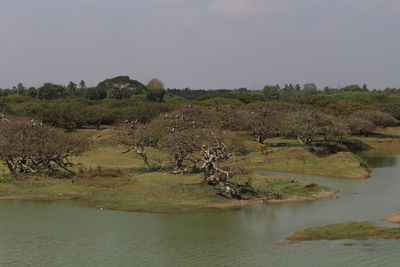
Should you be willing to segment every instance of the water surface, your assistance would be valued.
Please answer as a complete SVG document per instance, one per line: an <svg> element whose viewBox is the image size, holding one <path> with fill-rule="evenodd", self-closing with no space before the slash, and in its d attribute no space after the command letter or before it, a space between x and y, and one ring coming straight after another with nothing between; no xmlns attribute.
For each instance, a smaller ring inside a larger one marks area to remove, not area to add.
<svg viewBox="0 0 400 267"><path fill-rule="evenodd" d="M276 247L272 245L296 231L313 226L352 221L370 221L375 223L393 226L393 224L380 220L400 210L400 197L399 156L376 153L368 153L364 155L374 168L371 178L366 180L351 180L290 174L296 177L328 186L339 191L338 197L314 202L292 203L273 205L262 205L223 211L176 215L135 213L99 210L80 207L67 202L46 202L0 201L0 266L210 266L397 266L400 261L400 240L340 241L332 241L304 242L288 246Z"/></svg>

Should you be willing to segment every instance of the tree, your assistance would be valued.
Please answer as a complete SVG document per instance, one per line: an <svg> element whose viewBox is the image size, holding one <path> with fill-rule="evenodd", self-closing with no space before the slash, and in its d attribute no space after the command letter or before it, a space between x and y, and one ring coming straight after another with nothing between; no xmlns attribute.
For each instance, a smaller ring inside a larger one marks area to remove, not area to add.
<svg viewBox="0 0 400 267"><path fill-rule="evenodd" d="M348 122L344 119L340 117L338 117L333 119L331 124L327 128L325 136L325 138L328 142L329 139L333 140L338 137L338 141L341 142L351 133L350 128Z"/></svg>
<svg viewBox="0 0 400 267"><path fill-rule="evenodd" d="M346 92L367 92L368 90L368 88L366 86L360 87L360 85L356 84L352 84L350 85L343 87L345 88L340 89L341 91Z"/></svg>
<svg viewBox="0 0 400 267"><path fill-rule="evenodd" d="M38 97L38 92L36 88L35 87L31 87L27 90L27 94L29 97L36 98Z"/></svg>
<svg viewBox="0 0 400 267"><path fill-rule="evenodd" d="M292 83L288 85L286 84L283 89L279 91L279 99L289 100L294 98L295 96L296 90L295 92L295 88Z"/></svg>
<svg viewBox="0 0 400 267"><path fill-rule="evenodd" d="M73 96L77 96L78 94L78 88L77 84L71 81L67 86L67 89L70 95Z"/></svg>
<svg viewBox="0 0 400 267"><path fill-rule="evenodd" d="M151 122L151 125L154 125L160 128L164 137L160 139L160 143L159 145L165 152L173 157L174 161L173 173L188 172L197 168L196 165L197 160L193 153L200 151L196 140L199 138L195 131L200 129L209 127L214 124L218 124L218 120L215 115L215 111L195 106L188 105L179 108L171 112L166 113L160 116Z"/></svg>
<svg viewBox="0 0 400 267"><path fill-rule="evenodd" d="M237 156L244 156L247 152L242 144L236 140L231 132L224 131L217 129L201 129L196 133L199 138L197 145L200 150L202 161L201 171L202 169L204 176L203 184L212 185L220 185L224 187L226 186L226 182L231 178L231 173L219 165Z"/></svg>
<svg viewBox="0 0 400 267"><path fill-rule="evenodd" d="M299 143L303 145L310 144L313 140L313 139L319 135L325 136L332 124L333 118L321 112L313 110L299 110L299 111L289 114L287 119L285 122L289 134L297 136Z"/></svg>
<svg viewBox="0 0 400 267"><path fill-rule="evenodd" d="M85 89L84 88L83 95L84 97L91 100L101 100L107 98L107 91L103 89L101 89L94 87L90 87Z"/></svg>
<svg viewBox="0 0 400 267"><path fill-rule="evenodd" d="M114 140L117 144L122 146L126 149L124 153L127 153L133 151L142 158L145 165L147 169L150 169L150 166L147 154L145 149L147 146L151 146L157 142L154 138L151 133L151 129L148 124L143 124L136 122L126 122L121 128L118 132Z"/></svg>
<svg viewBox="0 0 400 267"><path fill-rule="evenodd" d="M213 107L208 110L212 119L212 125L224 130L235 131L248 130L248 114L246 111L234 109L229 105L225 105L219 104Z"/></svg>
<svg viewBox="0 0 400 267"><path fill-rule="evenodd" d="M146 93L147 89L144 85L137 81L132 79L128 76L120 76L109 79L106 79L97 85L96 89L99 93L100 99L106 98L115 98L117 99L128 98L134 95L139 94Z"/></svg>
<svg viewBox="0 0 400 267"><path fill-rule="evenodd" d="M345 121L348 126L350 134L355 135L361 135L366 134L375 128L374 124L369 121L353 115L351 115L344 118Z"/></svg>
<svg viewBox="0 0 400 267"><path fill-rule="evenodd" d="M198 106L186 105L164 114L155 119L154 123L161 125L165 128L167 132L171 132L202 128L206 128L215 123L213 113L211 109L202 108Z"/></svg>
<svg viewBox="0 0 400 267"><path fill-rule="evenodd" d="M147 96L148 100L158 102L162 102L166 93L166 91L164 85L162 81L158 79L151 79L147 85L148 90L147 92Z"/></svg>
<svg viewBox="0 0 400 267"><path fill-rule="evenodd" d="M274 100L278 100L279 98L279 87L277 86L272 86L266 85L263 89L263 93L267 99Z"/></svg>
<svg viewBox="0 0 400 267"><path fill-rule="evenodd" d="M52 83L46 83L37 89L38 97L41 99L45 99L49 100L53 99L64 98L66 97L66 92L65 88L61 85L57 85Z"/></svg>
<svg viewBox="0 0 400 267"><path fill-rule="evenodd" d="M35 174L50 171L57 171L61 169L73 173L70 168L74 165L70 158L79 155L88 149L88 141L75 135L66 134L64 131L46 126L33 120L29 120L11 117L2 116L0 120L0 134L2 137L0 140L0 159L8 167L9 171L13 174L31 173Z"/></svg>
<svg viewBox="0 0 400 267"><path fill-rule="evenodd" d="M196 169L200 168L196 165L199 161L195 154L198 150L197 144L199 136L195 133L192 132L195 130L188 129L190 130L179 131L167 134L160 144L160 146L165 153L173 157L173 169L172 173L188 173Z"/></svg>
<svg viewBox="0 0 400 267"><path fill-rule="evenodd" d="M78 102L68 102L64 101L57 101L44 104L38 103L34 106L28 107L29 108L34 108L36 112L35 117L44 123L51 126L56 127L62 128L70 130L82 127L86 121L85 113L83 113L84 105ZM27 113L26 115L31 115Z"/></svg>
<svg viewBox="0 0 400 267"><path fill-rule="evenodd" d="M283 114L277 110L275 110L264 105L260 105L258 106L254 106L247 114L247 118L246 120L248 124L248 129L249 133L256 137L257 141L261 144L263 144L266 138L270 138L275 137L282 133L282 122L284 118Z"/></svg>
<svg viewBox="0 0 400 267"><path fill-rule="evenodd" d="M93 105L86 107L83 111L83 112L86 116L86 122L92 125L95 125L97 130L100 130L101 125L104 124L111 124L115 122L115 115L112 111L108 109L103 106L97 105Z"/></svg>
<svg viewBox="0 0 400 267"><path fill-rule="evenodd" d="M305 85L304 83L302 94L307 96L316 94L318 93L318 89L316 84L312 83L306 83Z"/></svg>
<svg viewBox="0 0 400 267"><path fill-rule="evenodd" d="M171 132L164 142L163 146L165 152L173 157L175 161L174 173L197 169L201 170L204 174L203 183L208 185L215 186L219 185L225 187L229 179L234 175L230 171L224 168L223 164L237 156L242 156L247 153L243 145L237 141L231 132L226 131L216 128L197 128L188 130L176 132ZM184 165L185 160L190 165Z"/></svg>
<svg viewBox="0 0 400 267"><path fill-rule="evenodd" d="M379 111L359 111L355 113L354 112L354 116L364 120L368 121L374 125L376 127L385 127L394 126L397 124L397 120L392 116L390 114Z"/></svg>
<svg viewBox="0 0 400 267"><path fill-rule="evenodd" d="M82 90L86 89L87 88L86 84L84 80L81 80L79 84L79 89Z"/></svg>
<svg viewBox="0 0 400 267"><path fill-rule="evenodd" d="M26 89L22 83L19 83L17 86L17 93L21 95L25 95L26 93Z"/></svg>
<svg viewBox="0 0 400 267"><path fill-rule="evenodd" d="M303 90L315 91L318 91L318 89L316 85L317 84L311 83L306 83L305 85L304 83Z"/></svg>

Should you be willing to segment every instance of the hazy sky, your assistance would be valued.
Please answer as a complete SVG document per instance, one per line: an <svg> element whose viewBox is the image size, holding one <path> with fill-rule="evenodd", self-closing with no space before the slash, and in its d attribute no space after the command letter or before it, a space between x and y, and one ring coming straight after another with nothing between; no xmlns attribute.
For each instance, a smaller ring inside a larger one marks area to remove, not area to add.
<svg viewBox="0 0 400 267"><path fill-rule="evenodd" d="M84 79L90 86L106 78L118 75L128 75L144 83L154 77L161 78L169 88L237 88L242 87L259 88L266 84L315 82L321 87L325 85L334 86L356 83L367 83L371 88L400 87L400 0L0 0L0 88L6 88L21 82L28 86L37 86L46 81L64 84L71 80L77 81Z"/></svg>

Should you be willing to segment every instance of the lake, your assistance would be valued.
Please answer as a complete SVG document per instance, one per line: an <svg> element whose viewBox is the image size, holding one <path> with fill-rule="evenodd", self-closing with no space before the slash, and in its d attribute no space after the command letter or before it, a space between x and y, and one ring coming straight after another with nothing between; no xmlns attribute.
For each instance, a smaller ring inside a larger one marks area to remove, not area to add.
<svg viewBox="0 0 400 267"><path fill-rule="evenodd" d="M0 266L221 266L397 266L400 261L400 240L338 241L323 241L303 242L287 246L273 246L274 243L282 241L294 232L313 226L352 221L367 221L390 226L395 225L381 219L400 211L400 157L383 153L370 152L363 155L374 169L369 180L351 180L290 174L290 176L318 183L340 191L337 197L320 201L271 205L261 205L230 210L184 214L158 214L136 213L92 209L78 206L71 202L46 202L0 201ZM260 172L267 175L275 173Z"/></svg>

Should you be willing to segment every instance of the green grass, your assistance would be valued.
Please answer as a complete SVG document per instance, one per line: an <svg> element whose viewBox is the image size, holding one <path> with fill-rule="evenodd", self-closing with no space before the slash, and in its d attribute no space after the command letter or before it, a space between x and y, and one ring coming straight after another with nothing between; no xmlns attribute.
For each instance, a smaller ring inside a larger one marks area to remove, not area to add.
<svg viewBox="0 0 400 267"><path fill-rule="evenodd" d="M359 240L364 240L372 238L383 239L395 239L400 238L400 228L395 228L378 226L372 223L366 222L350 222L346 223L324 226L306 229L306 230L297 232L291 236L286 239L292 241L320 240L342 240L346 239Z"/></svg>
<svg viewBox="0 0 400 267"><path fill-rule="evenodd" d="M240 201L226 199L217 195L214 187L200 185L201 179L201 174L189 175L173 175L168 173L154 172L137 173L133 175L121 171L115 171L118 175L110 174L110 170L104 170L105 177L98 175L79 175L72 180L35 177L25 180L0 185L0 196L38 195L37 196L47 195L49 199L56 199L61 197L75 200L88 206L111 209L146 211L158 211L162 212L195 210L213 207L217 205L232 204ZM327 191L327 189L320 187L309 190L306 186L310 183L300 182L293 183L294 180L286 177L266 177L255 174L237 178L239 180L252 179L254 186L263 191L268 191L269 187L268 179L274 180L274 189L282 193L282 198L294 196L311 196L318 192Z"/></svg>
<svg viewBox="0 0 400 267"><path fill-rule="evenodd" d="M247 160L250 166L255 169L265 169L270 171L319 175L324 176L346 178L367 178L369 175L369 171L363 166L361 158L350 152L341 152L327 156L318 156L305 148L299 147L286 147L282 148L269 148L270 152L265 155L258 152L253 152L248 155Z"/></svg>

